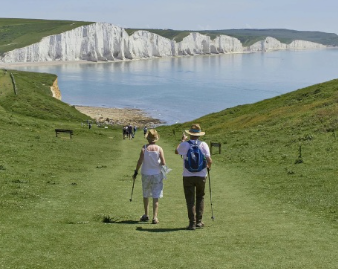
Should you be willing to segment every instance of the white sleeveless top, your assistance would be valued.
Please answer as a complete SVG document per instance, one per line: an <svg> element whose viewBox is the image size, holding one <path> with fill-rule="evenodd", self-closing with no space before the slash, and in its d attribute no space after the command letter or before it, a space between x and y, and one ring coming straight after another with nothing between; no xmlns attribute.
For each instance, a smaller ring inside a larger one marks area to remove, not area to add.
<svg viewBox="0 0 338 269"><path fill-rule="evenodd" d="M145 144L144 149L144 158L141 170L141 174L146 175L153 175L160 174L161 172L160 157L159 159L160 153L160 147L158 146L157 145L158 149L157 151L148 151L148 150Z"/></svg>

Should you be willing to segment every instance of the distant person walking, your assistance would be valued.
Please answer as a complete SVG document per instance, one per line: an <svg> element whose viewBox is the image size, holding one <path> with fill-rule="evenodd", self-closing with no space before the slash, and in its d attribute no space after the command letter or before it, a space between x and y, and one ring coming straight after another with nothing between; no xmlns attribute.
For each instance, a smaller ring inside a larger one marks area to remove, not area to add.
<svg viewBox="0 0 338 269"><path fill-rule="evenodd" d="M146 137L147 131L147 129L148 131L147 126L144 126L143 130L144 134L144 137Z"/></svg>
<svg viewBox="0 0 338 269"><path fill-rule="evenodd" d="M123 131L122 129L123 134L123 138L124 140L127 136L128 138L128 127L127 126L123 126Z"/></svg>
<svg viewBox="0 0 338 269"><path fill-rule="evenodd" d="M204 206L205 185L208 171L211 167L212 161L208 144L199 140L199 137L205 135L205 132L202 132L199 124L193 124L190 129L185 131L190 137L190 141L186 141L188 137L183 133L181 143L176 147L175 153L183 156L183 183L189 221L188 230L195 230L196 227L201 228L205 225L202 221ZM195 161L190 159L193 157L199 159L198 157L205 159L201 161L201 166L196 166L192 167L191 163ZM192 146L197 146L199 151L196 153L192 150Z"/></svg>
<svg viewBox="0 0 338 269"><path fill-rule="evenodd" d="M133 137L133 128L131 124L129 124L128 127L128 135L130 141Z"/></svg>
<svg viewBox="0 0 338 269"><path fill-rule="evenodd" d="M139 158L134 172L133 179L135 180L139 170L141 166L143 197L144 211L144 215L141 216L140 221L149 221L149 198L152 197L153 199L153 213L152 224L156 224L159 223L158 218L158 214L159 198L163 198L163 175L161 171L162 166L165 165L165 161L163 149L155 143L159 140L159 135L155 129L150 129L146 135L146 139L148 140L148 144L144 145L141 150Z"/></svg>

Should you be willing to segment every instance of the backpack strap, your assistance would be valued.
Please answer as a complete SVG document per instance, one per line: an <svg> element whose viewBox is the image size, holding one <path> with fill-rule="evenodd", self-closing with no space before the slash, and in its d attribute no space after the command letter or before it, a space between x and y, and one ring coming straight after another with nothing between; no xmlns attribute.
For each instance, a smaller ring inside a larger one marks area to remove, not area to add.
<svg viewBox="0 0 338 269"><path fill-rule="evenodd" d="M195 145L200 146L201 142L200 140L193 140L197 142L195 144L192 140L188 140L190 141L186 141L191 145Z"/></svg>

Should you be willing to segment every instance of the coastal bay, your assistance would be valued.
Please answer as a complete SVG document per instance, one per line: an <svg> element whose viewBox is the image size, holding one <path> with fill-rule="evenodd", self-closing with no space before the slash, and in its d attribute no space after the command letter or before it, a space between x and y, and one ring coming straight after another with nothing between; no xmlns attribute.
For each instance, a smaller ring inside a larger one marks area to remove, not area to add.
<svg viewBox="0 0 338 269"><path fill-rule="evenodd" d="M305 87L337 78L338 62L338 49L324 49L322 50L290 51L281 51L265 53L258 53L223 55L217 55L170 58L108 63L74 63L54 65L17 66L16 69L24 71L42 72L56 74L63 101L71 105L110 108L138 109L144 111L150 118L159 119L167 124L190 121L211 113L235 106L256 102L273 97Z"/></svg>

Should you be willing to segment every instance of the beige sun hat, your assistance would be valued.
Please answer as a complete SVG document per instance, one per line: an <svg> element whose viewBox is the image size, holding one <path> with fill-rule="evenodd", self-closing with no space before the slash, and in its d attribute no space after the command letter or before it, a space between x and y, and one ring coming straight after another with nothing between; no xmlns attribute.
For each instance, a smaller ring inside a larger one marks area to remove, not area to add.
<svg viewBox="0 0 338 269"><path fill-rule="evenodd" d="M146 135L146 139L150 142L154 142L158 141L160 137L158 133L155 129L152 129L148 130L148 131Z"/></svg>
<svg viewBox="0 0 338 269"><path fill-rule="evenodd" d="M201 136L205 135L205 132L203 132L202 133L201 128L199 124L193 124L190 129L191 130L185 130L186 133L193 136Z"/></svg>

